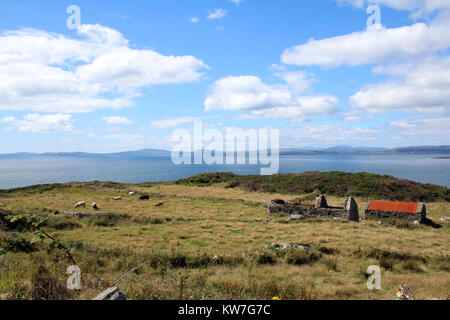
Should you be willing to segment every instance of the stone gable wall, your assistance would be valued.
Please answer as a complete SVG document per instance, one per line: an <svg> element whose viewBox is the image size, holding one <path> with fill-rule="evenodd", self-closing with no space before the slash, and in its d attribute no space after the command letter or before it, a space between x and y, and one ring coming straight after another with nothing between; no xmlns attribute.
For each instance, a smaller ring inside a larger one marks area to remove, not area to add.
<svg viewBox="0 0 450 320"><path fill-rule="evenodd" d="M291 203L281 200L274 200L268 204L268 213L272 214L291 215L299 215L308 218L341 218L353 221L359 221L358 207L355 200L352 198L347 199L344 207L329 207L324 196L319 196L316 200L315 206L304 205L297 203Z"/></svg>

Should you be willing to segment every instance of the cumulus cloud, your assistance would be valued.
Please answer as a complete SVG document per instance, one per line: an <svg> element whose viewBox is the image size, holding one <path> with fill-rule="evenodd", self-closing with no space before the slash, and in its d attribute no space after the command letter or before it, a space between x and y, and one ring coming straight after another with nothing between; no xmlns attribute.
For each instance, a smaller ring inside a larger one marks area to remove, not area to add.
<svg viewBox="0 0 450 320"><path fill-rule="evenodd" d="M209 12L207 18L208 20L212 20L224 18L228 13L227 10L219 8L217 9L215 9Z"/></svg>
<svg viewBox="0 0 450 320"><path fill-rule="evenodd" d="M228 0L231 2L236 4L237 5L238 5L244 1L245 0Z"/></svg>
<svg viewBox="0 0 450 320"><path fill-rule="evenodd" d="M259 77L253 76L249 76L229 77L218 80L213 84L205 101L205 111L217 110L236 111L248 111L251 113L241 116L241 119L274 118L272 119L290 119L294 121L304 121L307 116L323 114L330 114L337 111L338 99L332 96L301 96L296 93L296 89L293 84L294 80L298 75L291 78L288 73L287 78L290 83L281 85L279 84L272 85L263 83ZM301 90L305 89L305 84L300 84ZM303 82L305 77L300 77Z"/></svg>
<svg viewBox="0 0 450 320"><path fill-rule="evenodd" d="M103 108L113 108L117 109L134 105L133 99L140 94L139 89L156 84L172 84L198 81L204 69L209 67L194 56L166 56L151 50L139 50L130 48L128 41L116 30L99 25L81 25L77 31L78 39L69 38L62 35L31 29L5 32L0 37L0 110L51 112L87 112Z"/></svg>
<svg viewBox="0 0 450 320"><path fill-rule="evenodd" d="M27 114L21 120L10 117L7 122L11 124L11 127L24 132L45 132L49 133L62 132L67 132L73 130L73 123L72 116L67 114L53 114L47 115L31 114Z"/></svg>
<svg viewBox="0 0 450 320"><path fill-rule="evenodd" d="M125 117L115 116L111 116L107 117L103 117L102 120L108 124L117 125L123 124L124 125L130 125L134 123L133 121Z"/></svg>
<svg viewBox="0 0 450 320"><path fill-rule="evenodd" d="M450 34L448 31L450 27L450 21L445 21L438 19L429 25L422 23L417 23L410 26L406 26L397 28L388 28L382 27L378 29L373 28L363 31L321 40L311 40L304 44L287 49L282 55L282 63L304 66L318 65L326 68L342 66L343 65L356 66L366 64L382 63L387 61L400 60L428 55L440 50L446 50L450 45Z"/></svg>
<svg viewBox="0 0 450 320"><path fill-rule="evenodd" d="M442 58L434 57L425 59L415 63L390 66L380 66L375 68L374 72L389 75L389 79L382 83L366 85L361 90L350 97L349 102L352 107L365 109L370 112L384 112L392 110L406 110L420 113L435 114L441 114L449 112L450 108L450 57L444 57Z"/></svg>

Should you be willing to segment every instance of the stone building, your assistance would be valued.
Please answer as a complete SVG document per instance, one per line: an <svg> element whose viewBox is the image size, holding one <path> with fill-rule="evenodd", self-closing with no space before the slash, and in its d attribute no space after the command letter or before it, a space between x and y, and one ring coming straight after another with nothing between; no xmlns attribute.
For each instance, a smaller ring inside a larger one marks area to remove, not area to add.
<svg viewBox="0 0 450 320"><path fill-rule="evenodd" d="M365 215L366 219L376 219L391 218L402 219L408 222L418 221L422 223L426 222L426 207L424 203L399 202L377 201L373 200L368 202L365 208Z"/></svg>
<svg viewBox="0 0 450 320"><path fill-rule="evenodd" d="M282 200L274 200L268 204L268 212L272 214L291 215L301 216L303 218L342 218L357 222L359 221L359 215L357 203L353 198L347 198L343 207L334 207L328 206L325 196L322 195L316 199L315 205L307 205L299 203L292 203Z"/></svg>

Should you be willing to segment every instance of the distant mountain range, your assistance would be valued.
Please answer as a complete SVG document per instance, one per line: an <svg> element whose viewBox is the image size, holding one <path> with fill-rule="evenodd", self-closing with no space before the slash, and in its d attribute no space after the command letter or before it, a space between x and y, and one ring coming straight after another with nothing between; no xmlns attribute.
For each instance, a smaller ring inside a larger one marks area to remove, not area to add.
<svg viewBox="0 0 450 320"><path fill-rule="evenodd" d="M47 157L63 157L86 158L138 158L161 157L170 157L171 152L165 150L151 149L142 149L144 150L122 152L114 153L90 153L78 152L68 153L64 152L60 153L25 153L25 152L9 154L0 154L0 158L24 158Z"/></svg>
<svg viewBox="0 0 450 320"><path fill-rule="evenodd" d="M309 149L284 149L280 150L280 154L285 155L379 155L398 154L396 155L405 154L436 154L445 155L450 154L450 145L443 145L441 146L416 146L396 148L387 149L387 148L360 147L342 146L337 146L329 148L317 150Z"/></svg>
<svg viewBox="0 0 450 320"><path fill-rule="evenodd" d="M396 148L390 149L367 147L354 147L342 145L329 148L321 149L305 148L299 149L291 148L281 149L280 154L285 156L294 155L386 155L419 154L442 155L450 155L450 145L436 146L419 146ZM158 157L170 157L171 152L166 150L150 149L143 149L143 150L114 153L86 153L82 152L66 153L24 153L26 152L7 154L0 154L0 159L11 158L25 158L48 157L63 157L86 158L105 158L132 159Z"/></svg>

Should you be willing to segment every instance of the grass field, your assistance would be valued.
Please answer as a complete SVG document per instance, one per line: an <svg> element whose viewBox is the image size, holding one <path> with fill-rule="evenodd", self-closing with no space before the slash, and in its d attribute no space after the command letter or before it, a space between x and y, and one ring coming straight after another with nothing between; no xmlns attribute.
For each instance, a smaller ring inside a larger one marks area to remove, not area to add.
<svg viewBox="0 0 450 320"><path fill-rule="evenodd" d="M250 191L240 186L232 187L219 181L203 186L169 183L131 185L107 183L82 183L24 188L0 193L0 208L13 213L34 213L47 218L43 229L62 240L71 251L82 272L82 290L74 292L65 288L67 266L72 265L62 250L47 251L45 244L33 244L29 242L31 235L19 232L4 224L0 229L0 299L90 299L107 287L129 270L145 262L146 264L122 280L118 285L129 299L270 299L277 296L283 299L394 299L399 285L405 283L411 288L417 299L446 299L450 294L450 224L439 220L443 216L450 216L450 203L444 200L427 204L428 217L443 227L439 229L385 221L380 225L375 221L363 220L359 223L337 220L314 219L290 223L287 217L271 216L261 202L279 198L288 199L301 198L306 202L312 202L313 194L281 194ZM382 290L373 291L367 290L365 270L371 265L380 265L382 269ZM275 250L270 244L308 244L308 249ZM342 206L346 197L327 195L329 205ZM63 210L91 213L92 217L79 218L66 215ZM357 197L361 217L368 197ZM89 207L75 210L74 204L85 200ZM139 194L150 194L150 201L139 201ZM99 205L98 212L89 206L94 202ZM113 201L115 196L123 196L121 201ZM162 207L154 207L157 202L163 202ZM137 195L129 196L129 191L136 191Z"/></svg>

